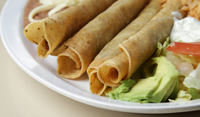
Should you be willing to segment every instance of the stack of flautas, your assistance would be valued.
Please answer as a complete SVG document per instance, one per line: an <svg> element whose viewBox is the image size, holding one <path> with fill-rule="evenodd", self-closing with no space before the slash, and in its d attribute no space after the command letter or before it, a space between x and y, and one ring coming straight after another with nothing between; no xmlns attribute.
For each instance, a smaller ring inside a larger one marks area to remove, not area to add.
<svg viewBox="0 0 200 117"><path fill-rule="evenodd" d="M171 13L174 11L178 11L181 7L181 0L173 0L169 1L165 7L160 11L160 5L158 0L152 0L149 4L139 15L134 21L123 30L109 43L105 46L90 65L87 71L89 77L90 89L92 93L99 95L103 93L107 86L112 87L116 87L120 85L120 81L131 77L132 75L140 66L142 64L153 55L157 48L157 43L160 42L162 43L169 34L173 25L173 16Z"/></svg>
<svg viewBox="0 0 200 117"><path fill-rule="evenodd" d="M144 7L148 2L150 0L119 0L114 3L105 11L99 15L94 19L91 21L86 25L77 33L64 44L66 48L66 50L60 54L58 56L57 60L58 66L57 71L60 76L66 78L74 79L79 77L86 71L88 67L95 57L104 46L111 40L125 27L133 20Z"/></svg>
<svg viewBox="0 0 200 117"><path fill-rule="evenodd" d="M74 79L78 78L87 71L89 82L90 90L93 94L102 95L106 88L111 87L118 87L121 81L130 78L137 69L153 55L157 48L157 42L163 43L170 33L174 22L172 12L179 11L182 6L181 0L169 0L163 9L161 6L160 0L83 0L77 4L55 14L40 21L27 25L24 30L25 37L30 41L38 45L37 49L38 57L45 58L49 55L57 55L57 72L62 78Z"/></svg>

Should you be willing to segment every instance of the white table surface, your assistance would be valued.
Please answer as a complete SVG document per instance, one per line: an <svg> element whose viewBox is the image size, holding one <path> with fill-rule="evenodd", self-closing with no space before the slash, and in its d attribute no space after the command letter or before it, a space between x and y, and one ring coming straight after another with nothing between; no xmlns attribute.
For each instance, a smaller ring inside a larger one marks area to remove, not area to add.
<svg viewBox="0 0 200 117"><path fill-rule="evenodd" d="M11 58L6 51L1 40L0 42L0 117L94 117L150 117L178 117L182 116L183 117L195 116L200 116L200 111L181 113L171 114L155 115L127 113L111 111L97 108L80 103L75 101L55 92L39 83L27 74L20 68L16 64ZM7 0L0 0L0 11L6 1Z"/></svg>

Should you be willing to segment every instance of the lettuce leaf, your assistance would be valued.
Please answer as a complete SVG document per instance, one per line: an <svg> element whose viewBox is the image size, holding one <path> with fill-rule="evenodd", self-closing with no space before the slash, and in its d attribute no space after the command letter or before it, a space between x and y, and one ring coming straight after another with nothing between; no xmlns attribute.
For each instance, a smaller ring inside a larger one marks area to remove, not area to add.
<svg viewBox="0 0 200 117"><path fill-rule="evenodd" d="M132 87L136 84L136 81L132 79L129 79L119 82L122 83L121 85L112 92L109 92L109 97L112 99L117 99L119 95L120 94L124 93L129 92Z"/></svg>
<svg viewBox="0 0 200 117"><path fill-rule="evenodd" d="M189 88L189 91L188 91L192 96L192 100L199 99L200 99L200 95L198 91L194 88Z"/></svg>
<svg viewBox="0 0 200 117"><path fill-rule="evenodd" d="M191 72L188 77L185 78L183 82L184 85L189 88L197 88L195 89L200 90L200 64L199 64L196 69Z"/></svg>
<svg viewBox="0 0 200 117"><path fill-rule="evenodd" d="M180 90L177 95L177 96L175 100L169 99L168 98L169 102L179 102L190 101L192 97L192 95L183 90Z"/></svg>

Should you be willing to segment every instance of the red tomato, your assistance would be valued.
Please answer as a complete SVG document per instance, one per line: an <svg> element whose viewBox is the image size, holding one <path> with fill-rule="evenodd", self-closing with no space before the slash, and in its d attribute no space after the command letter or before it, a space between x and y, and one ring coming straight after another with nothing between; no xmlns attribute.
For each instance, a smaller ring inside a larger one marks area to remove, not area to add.
<svg viewBox="0 0 200 117"><path fill-rule="evenodd" d="M168 46L167 51L171 51L175 53L181 54L192 55L196 56L200 56L200 42L185 43L183 42L175 42L171 43L169 47Z"/></svg>

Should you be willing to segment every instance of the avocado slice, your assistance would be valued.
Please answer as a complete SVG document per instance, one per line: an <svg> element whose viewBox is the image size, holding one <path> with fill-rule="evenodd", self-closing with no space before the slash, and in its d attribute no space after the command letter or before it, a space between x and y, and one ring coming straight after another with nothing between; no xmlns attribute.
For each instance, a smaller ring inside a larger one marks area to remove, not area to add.
<svg viewBox="0 0 200 117"><path fill-rule="evenodd" d="M161 57L157 57L153 59L158 65L155 75L156 76L163 76L162 81L160 84L160 85L156 91L152 96L153 97L149 99L149 102L153 102L158 103L162 101L162 100L166 100L166 98L168 98L172 92L174 88L173 86L175 86L177 80L179 75L179 73L176 69L174 65L166 58L162 56ZM175 83L175 84L172 83L176 82Z"/></svg>
<svg viewBox="0 0 200 117"><path fill-rule="evenodd" d="M179 77L178 77L176 82L174 83L176 83L173 91L168 98L171 99L175 99L176 98L179 91L180 91L179 84ZM165 100L162 101L165 101L168 99L166 97Z"/></svg>
<svg viewBox="0 0 200 117"><path fill-rule="evenodd" d="M134 102L140 102L144 103L149 102L154 102L158 103L167 99L171 94L174 90L175 86L176 86L179 73L176 69L174 65L166 58L162 56L161 57L157 57L147 62L148 64L156 66L154 65L156 64L157 66L154 71L156 71L155 72L154 76L153 76L143 79L138 80L138 81L132 88L129 92L119 94L118 98L116 99L120 100ZM149 65L147 65L148 67L149 69Z"/></svg>
<svg viewBox="0 0 200 117"><path fill-rule="evenodd" d="M167 99L166 98L170 97L169 96L172 92L174 87L170 87L174 85L173 84L175 80L173 79L167 78L165 77L164 76L160 85L156 91L152 96L153 97L149 99L149 102L160 103L163 99L163 101Z"/></svg>
<svg viewBox="0 0 200 117"><path fill-rule="evenodd" d="M161 102L163 102L167 100L168 98L172 93L175 89L175 87L177 83L175 80L171 85L167 92L163 98ZM177 93L178 93L178 92L177 91ZM171 99L172 99L172 98L171 97ZM175 98L174 97L174 99L175 99Z"/></svg>

